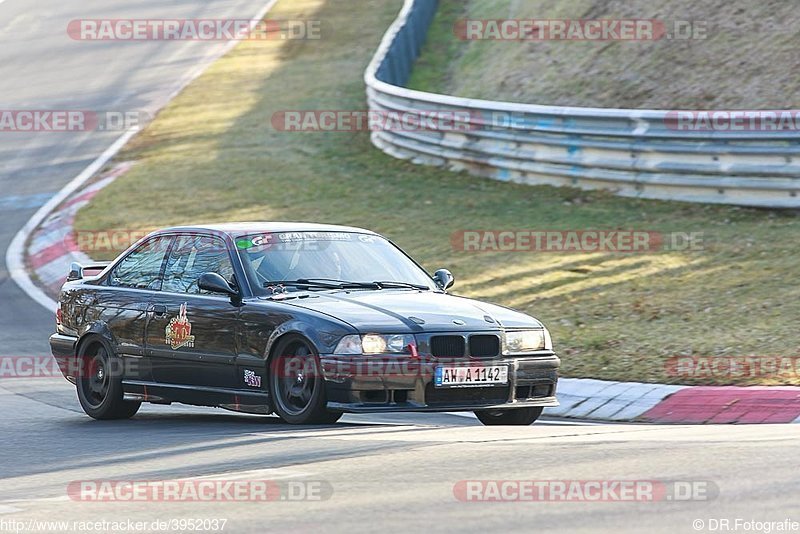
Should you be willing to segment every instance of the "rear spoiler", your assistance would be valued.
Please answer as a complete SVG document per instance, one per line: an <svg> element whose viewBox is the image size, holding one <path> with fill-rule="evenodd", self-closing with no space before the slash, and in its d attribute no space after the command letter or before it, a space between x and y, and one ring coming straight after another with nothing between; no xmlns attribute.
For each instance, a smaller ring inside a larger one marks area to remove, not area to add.
<svg viewBox="0 0 800 534"><path fill-rule="evenodd" d="M71 262L70 271L67 278L67 281L74 281L83 279L85 271L97 271L93 274L96 275L103 271L112 262L108 261L95 261L90 264L82 265L76 262Z"/></svg>

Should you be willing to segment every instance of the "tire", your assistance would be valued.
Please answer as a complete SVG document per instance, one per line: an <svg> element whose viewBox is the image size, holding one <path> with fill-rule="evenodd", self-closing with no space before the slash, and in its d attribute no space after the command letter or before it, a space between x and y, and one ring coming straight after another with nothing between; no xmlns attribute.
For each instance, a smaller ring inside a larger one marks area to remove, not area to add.
<svg viewBox="0 0 800 534"><path fill-rule="evenodd" d="M81 363L79 375L76 379L76 387L79 401L85 413L94 419L101 420L128 419L134 416L141 406L141 402L125 401L120 373L116 372L109 373L108 369L121 369L120 360L105 342L98 339L93 339L81 344L78 356Z"/></svg>
<svg viewBox="0 0 800 534"><path fill-rule="evenodd" d="M327 402L324 379L321 374L318 354L312 344L299 335L287 335L279 341L270 363L269 384L269 391L275 413L287 423L297 425L333 424L341 417L343 413L326 410Z"/></svg>
<svg viewBox="0 0 800 534"><path fill-rule="evenodd" d="M478 419L486 426L505 425L525 426L530 425L536 421L543 411L543 407L532 407L528 408L521 408L505 410L494 410L476 411L474 412Z"/></svg>

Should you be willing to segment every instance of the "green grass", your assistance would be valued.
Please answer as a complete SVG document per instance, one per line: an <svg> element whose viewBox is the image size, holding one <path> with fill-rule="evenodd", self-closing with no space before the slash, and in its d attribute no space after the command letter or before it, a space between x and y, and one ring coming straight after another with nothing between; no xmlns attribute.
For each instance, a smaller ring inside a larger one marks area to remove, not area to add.
<svg viewBox="0 0 800 534"><path fill-rule="evenodd" d="M466 3L454 1L440 2L439 7L427 37L423 53L418 59L408 83L408 87L419 88L429 92L446 93L455 81L450 79L454 71L450 68L463 49L463 43L454 38L453 29L454 22L467 16Z"/></svg>
<svg viewBox="0 0 800 534"><path fill-rule="evenodd" d="M441 0L434 26L436 30L411 81L412 88L475 98L484 98L537 104L668 109L795 109L800 92L800 34L796 30L800 14L792 3L781 0L706 2L690 0L455 0ZM664 22L668 32L673 29L673 21L691 21L706 32L705 39L644 41L460 41L452 30L455 20L466 19L656 19Z"/></svg>
<svg viewBox="0 0 800 534"><path fill-rule="evenodd" d="M799 227L795 215L765 211L617 198L603 193L502 183L395 160L371 146L368 133L287 133L274 130L269 121L275 111L301 109L365 109L362 72L400 5L394 0L363 1L357 10L343 10L338 2L318 0L284 0L278 3L272 17L322 19L322 41L244 42L176 98L118 158L138 162L131 171L102 192L77 215L77 230L139 229L186 223L250 220L302 220L368 227L389 236L431 271L448 266L458 279L453 292L516 307L537 316L551 328L566 376L626 380L688 382L665 374L664 361L675 355L797 355L795 322L800 313L799 266L795 245ZM450 234L463 229L629 229L705 232L706 250L692 253L663 252L643 254L473 253L453 251ZM774 383L782 380L740 379L738 383Z"/></svg>

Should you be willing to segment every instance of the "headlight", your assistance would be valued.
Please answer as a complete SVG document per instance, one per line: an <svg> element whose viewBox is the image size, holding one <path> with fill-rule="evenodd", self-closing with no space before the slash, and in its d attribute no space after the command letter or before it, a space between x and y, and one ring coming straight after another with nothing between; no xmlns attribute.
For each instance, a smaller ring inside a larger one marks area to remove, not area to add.
<svg viewBox="0 0 800 534"><path fill-rule="evenodd" d="M505 340L503 353L506 355L521 354L539 350L544 350L552 347L552 342L549 340L550 336L546 329L538 330L513 331L505 332Z"/></svg>
<svg viewBox="0 0 800 534"><path fill-rule="evenodd" d="M375 334L367 334L365 335L349 335L342 338L335 349L335 354L342 355L367 354L406 353L410 353L409 345L416 343L413 335L405 334L391 335Z"/></svg>
<svg viewBox="0 0 800 534"><path fill-rule="evenodd" d="M362 348L361 337L358 335L349 335L342 338L335 349L335 354L349 355L350 354L362 354Z"/></svg>

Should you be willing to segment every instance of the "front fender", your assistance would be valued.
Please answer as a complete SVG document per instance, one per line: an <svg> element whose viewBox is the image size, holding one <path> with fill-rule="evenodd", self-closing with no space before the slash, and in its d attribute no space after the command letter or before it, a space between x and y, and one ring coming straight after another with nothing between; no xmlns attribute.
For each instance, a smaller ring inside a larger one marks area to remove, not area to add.
<svg viewBox="0 0 800 534"><path fill-rule="evenodd" d="M299 334L309 340L320 354L332 353L334 349L342 337L349 334L357 333L355 329L349 328L326 321L314 320L293 319L280 325L273 331L268 340L265 352L266 359L270 356L275 345L280 338L288 334Z"/></svg>

